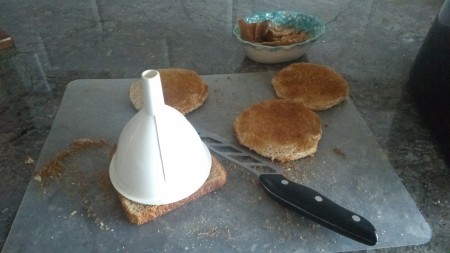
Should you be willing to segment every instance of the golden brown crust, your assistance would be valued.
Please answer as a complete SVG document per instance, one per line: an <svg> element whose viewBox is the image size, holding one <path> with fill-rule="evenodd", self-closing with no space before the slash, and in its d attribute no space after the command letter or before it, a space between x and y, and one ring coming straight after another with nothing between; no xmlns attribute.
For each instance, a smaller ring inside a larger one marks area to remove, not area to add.
<svg viewBox="0 0 450 253"><path fill-rule="evenodd" d="M270 99L257 104L252 105L239 114L234 123L234 128L235 136L241 144L258 153L273 160L286 161L292 161L312 154L317 150L317 146L322 132L320 119L318 115L305 107L302 103L287 99Z"/></svg>
<svg viewBox="0 0 450 253"><path fill-rule="evenodd" d="M238 23L240 30L241 36L243 40L252 42L255 41L255 34L256 24L254 23L246 23L244 20L240 19L239 18Z"/></svg>
<svg viewBox="0 0 450 253"><path fill-rule="evenodd" d="M143 108L144 107L143 98L143 88L139 80L138 80L131 83L128 94L131 102L133 106L136 110L139 110Z"/></svg>
<svg viewBox="0 0 450 253"><path fill-rule="evenodd" d="M276 93L279 98L285 98L294 99L303 103L308 108L312 110L324 110L340 103L348 97L349 89L347 81L338 73L332 69L323 65L308 63L294 63L284 68L272 77L272 84Z"/></svg>
<svg viewBox="0 0 450 253"><path fill-rule="evenodd" d="M206 99L208 95L208 86L195 71L184 69L177 69L159 69L164 98L166 104L176 109L182 113L186 114L200 107ZM130 85L129 96L133 106L138 110L143 109L143 103L142 86L140 81L135 81Z"/></svg>
<svg viewBox="0 0 450 253"><path fill-rule="evenodd" d="M225 170L220 162L212 155L212 165L209 177L200 189L198 189L195 193L184 199L174 203L162 205L146 205L134 202L119 194L119 199L122 207L127 217L130 222L139 225L149 222L187 204L188 203L198 199L203 196L213 191L222 187L226 183L227 175Z"/></svg>
<svg viewBox="0 0 450 253"><path fill-rule="evenodd" d="M284 46L302 42L308 39L308 34L304 31L298 30L292 26L279 26L271 24L271 20L266 20L261 22L251 23L247 23L242 19L238 19L238 23L240 30L241 37L243 40L268 46Z"/></svg>

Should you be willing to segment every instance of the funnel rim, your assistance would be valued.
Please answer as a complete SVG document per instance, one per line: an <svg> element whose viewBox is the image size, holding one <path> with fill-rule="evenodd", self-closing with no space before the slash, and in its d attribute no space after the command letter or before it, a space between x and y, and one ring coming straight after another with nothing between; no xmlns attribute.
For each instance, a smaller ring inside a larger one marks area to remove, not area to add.
<svg viewBox="0 0 450 253"><path fill-rule="evenodd" d="M157 198L160 200L155 200L155 198L138 196L130 191L129 187L125 187L125 185L121 182L120 178L117 174L117 169L115 161L116 155L115 153L111 160L109 167L109 175L111 183L118 193L130 200L139 203L147 205L160 205L174 203L188 197L193 194L199 189L200 189L207 180L211 172L212 164L212 156L210 151L207 145L202 141L202 143L206 151L206 155L208 159L206 163L208 168L208 173L204 174L202 179L198 181L202 183L191 188L190 191L185 191L184 194L177 194L176 198L173 196L168 195L161 198Z"/></svg>

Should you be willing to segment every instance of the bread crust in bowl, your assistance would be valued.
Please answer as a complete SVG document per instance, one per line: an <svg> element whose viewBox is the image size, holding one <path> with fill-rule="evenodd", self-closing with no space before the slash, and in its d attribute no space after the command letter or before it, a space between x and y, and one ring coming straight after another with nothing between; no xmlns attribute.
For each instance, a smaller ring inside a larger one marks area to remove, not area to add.
<svg viewBox="0 0 450 253"><path fill-rule="evenodd" d="M159 69L164 99L166 104L176 109L183 114L186 114L196 109L202 105L208 96L208 86L196 72L188 69L179 69L174 68L170 69ZM137 80L130 85L129 94L130 99L134 108L138 110L142 109L144 105L143 102L143 89L140 80Z"/></svg>
<svg viewBox="0 0 450 253"><path fill-rule="evenodd" d="M322 132L321 122L319 116L314 112L308 109L301 103L297 101L288 99L270 99L250 106L240 113L236 118L234 122L234 132L238 141L243 145L263 156L267 157L273 160L277 160L282 162L296 160L314 154L316 151Z"/></svg>
<svg viewBox="0 0 450 253"><path fill-rule="evenodd" d="M310 63L294 63L282 69L271 78L272 85L278 97L292 99L302 102L306 107L312 110L325 110L342 102L348 97L349 91L349 87L347 81L338 73L330 67L322 65Z"/></svg>

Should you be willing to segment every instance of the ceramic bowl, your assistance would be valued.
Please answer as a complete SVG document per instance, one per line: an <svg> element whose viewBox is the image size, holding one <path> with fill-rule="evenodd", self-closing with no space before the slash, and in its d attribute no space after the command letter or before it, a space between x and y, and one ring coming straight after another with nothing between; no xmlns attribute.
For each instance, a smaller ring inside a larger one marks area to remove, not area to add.
<svg viewBox="0 0 450 253"><path fill-rule="evenodd" d="M298 58L305 54L307 51L318 39L325 31L325 24L317 17L299 12L283 11L276 11L272 12L266 12L257 14L243 18L244 22L251 23L261 22L269 19L273 25L282 26L292 26L299 30L306 31L309 35L307 40L303 42L284 46L268 46L243 40L240 33L240 29L238 25L234 26L233 33L243 47L247 57L256 62L263 63L278 63L287 62Z"/></svg>

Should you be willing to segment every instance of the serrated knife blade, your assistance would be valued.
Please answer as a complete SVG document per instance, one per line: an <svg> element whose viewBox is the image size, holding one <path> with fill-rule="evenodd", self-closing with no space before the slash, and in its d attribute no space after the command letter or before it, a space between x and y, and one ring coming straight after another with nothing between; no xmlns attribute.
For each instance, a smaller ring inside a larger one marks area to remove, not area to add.
<svg viewBox="0 0 450 253"><path fill-rule="evenodd" d="M265 191L273 198L282 204L292 209L301 215L329 229L349 238L364 244L372 246L377 243L378 239L375 227L366 218L339 205L315 190L287 179L282 174L283 169L269 160L239 146L232 144L224 138L204 130L196 129L200 137L209 148L213 152L256 174L259 178L260 183Z"/></svg>

